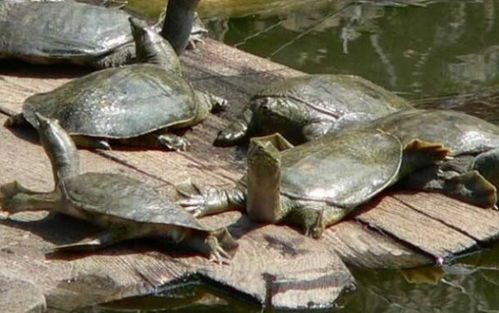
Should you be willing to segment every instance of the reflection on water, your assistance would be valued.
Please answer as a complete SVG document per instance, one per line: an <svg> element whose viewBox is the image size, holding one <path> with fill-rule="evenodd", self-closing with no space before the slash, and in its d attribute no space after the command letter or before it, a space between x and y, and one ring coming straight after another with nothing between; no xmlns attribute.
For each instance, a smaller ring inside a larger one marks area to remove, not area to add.
<svg viewBox="0 0 499 313"><path fill-rule="evenodd" d="M499 124L499 91L489 89L499 84L499 0L467 1L454 0L432 4L425 7L399 7L375 5L354 5L348 0L201 0L201 15L209 18L208 25L213 37L253 53L307 72L318 73L342 73L357 74L412 98L427 98L416 102L423 107L435 107L463 110ZM499 247L467 258L454 265L413 271L370 271L351 269L358 282L358 290L344 297L337 312L432 312L447 313L482 312L499 312ZM144 298L136 298L86 309L84 313L147 312L260 312L260 309L231 298L213 294L204 287L189 285L182 289ZM130 6L154 17L163 6L163 0L129 0ZM462 95L446 97L458 93Z"/></svg>
<svg viewBox="0 0 499 313"><path fill-rule="evenodd" d="M457 264L434 268L427 268L409 271L370 271L353 269L352 271L358 282L358 289L341 300L340 307L334 312L343 313L375 313L384 312L425 313L429 312L448 313L481 312L499 312L499 247L463 259ZM258 308L222 295L216 295L202 286L188 285L183 288L159 295L125 300L88 309L80 313L110 313L129 312L154 313L165 312L220 313L224 312L255 313L263 312Z"/></svg>
<svg viewBox="0 0 499 313"><path fill-rule="evenodd" d="M363 76L385 87L402 93L412 98L474 90L497 84L499 80L498 70L499 66L499 24L496 19L499 8L499 0L471 1L453 0L420 7L400 7L373 5L342 5L341 1L305 12L297 11L271 16L255 16L212 21L208 23L215 37L239 48L307 72L318 73L351 73Z"/></svg>

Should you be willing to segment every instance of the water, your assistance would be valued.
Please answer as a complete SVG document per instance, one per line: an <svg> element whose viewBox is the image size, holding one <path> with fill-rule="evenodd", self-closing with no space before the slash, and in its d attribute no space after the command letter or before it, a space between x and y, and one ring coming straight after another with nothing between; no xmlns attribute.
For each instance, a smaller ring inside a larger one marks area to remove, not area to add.
<svg viewBox="0 0 499 313"><path fill-rule="evenodd" d="M411 99L428 99L417 101L423 106L452 108L480 116L499 124L499 109L496 92L491 90L499 84L499 0L467 1L455 0L432 4L425 7L391 7L376 5L351 5L351 1L303 0L203 0L199 13L206 19L212 37L252 53L309 73L342 73L357 74ZM351 269L358 283L358 290L342 298L338 312L499 312L499 246L442 268L428 268L410 272L394 271L371 271ZM223 295L205 286L188 285L161 295L129 299L88 309L84 312L112 313L123 312L261 312L258 308ZM150 16L155 16L163 5L161 1L143 0L129 0L130 6ZM457 93L465 94L459 97L446 98Z"/></svg>

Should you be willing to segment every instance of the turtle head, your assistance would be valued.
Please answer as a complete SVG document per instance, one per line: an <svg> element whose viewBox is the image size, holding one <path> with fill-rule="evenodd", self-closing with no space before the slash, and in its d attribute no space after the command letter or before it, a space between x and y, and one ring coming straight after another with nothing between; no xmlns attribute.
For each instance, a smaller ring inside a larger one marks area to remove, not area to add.
<svg viewBox="0 0 499 313"><path fill-rule="evenodd" d="M168 71L169 71L182 76L182 72L180 62L176 54L170 44L150 27L144 21L130 16L129 20L133 37L135 42L137 62L156 64L162 66Z"/></svg>
<svg viewBox="0 0 499 313"><path fill-rule="evenodd" d="M246 179L247 179L247 213L251 219L260 222L271 223L275 223L280 220L282 203L280 195L281 173L281 151L293 146L277 133L266 137L256 137L251 139L247 158L248 167Z"/></svg>
<svg viewBox="0 0 499 313"><path fill-rule="evenodd" d="M50 160L52 165L54 180L57 186L60 179L71 177L79 174L79 160L76 147L72 139L66 131L61 127L56 119L51 119L46 117L36 112L34 112L37 123L37 128L42 145Z"/></svg>
<svg viewBox="0 0 499 313"><path fill-rule="evenodd" d="M251 109L253 112L252 127L256 130L259 135L267 135L278 132L285 137L295 142L304 142L302 131L303 125L307 124L306 118L308 114L303 110L303 106L296 103L291 99L275 96L254 97L251 102Z"/></svg>

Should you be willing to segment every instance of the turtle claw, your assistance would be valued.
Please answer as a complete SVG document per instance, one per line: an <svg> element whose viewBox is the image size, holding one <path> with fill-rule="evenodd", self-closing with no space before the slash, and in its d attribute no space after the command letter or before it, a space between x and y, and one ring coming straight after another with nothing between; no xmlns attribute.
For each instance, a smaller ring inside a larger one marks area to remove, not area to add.
<svg viewBox="0 0 499 313"><path fill-rule="evenodd" d="M498 204L494 205L493 205L492 209L496 211L499 211L499 207L496 205Z"/></svg>

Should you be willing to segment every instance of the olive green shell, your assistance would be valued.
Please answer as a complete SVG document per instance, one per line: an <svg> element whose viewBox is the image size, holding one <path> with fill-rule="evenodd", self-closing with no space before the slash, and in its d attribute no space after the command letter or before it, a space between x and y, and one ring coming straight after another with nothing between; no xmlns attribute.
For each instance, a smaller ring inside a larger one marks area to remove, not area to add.
<svg viewBox="0 0 499 313"><path fill-rule="evenodd" d="M0 3L0 57L10 57L23 59L32 62L43 63L67 60L75 63L84 64L125 44L133 42L128 19L130 15L120 10L106 8L70 1L62 2L44 2Z"/></svg>
<svg viewBox="0 0 499 313"><path fill-rule="evenodd" d="M404 99L369 81L358 76L350 75L328 75L306 75L287 79L273 84L267 88L255 95L254 99L269 97L272 98L279 97L300 102L311 110L321 114L328 115L335 119L348 118L349 120L366 121L371 120L404 109L412 108L412 106ZM352 115L352 117L346 117L346 115Z"/></svg>
<svg viewBox="0 0 499 313"><path fill-rule="evenodd" d="M289 197L297 199L324 201L329 204L344 207L354 207L366 201L394 182L397 177L402 161L402 147L399 141L393 136L377 131L358 132L352 131L335 137L327 136L291 149L283 151L281 155L282 168L281 187L281 193Z"/></svg>
<svg viewBox="0 0 499 313"><path fill-rule="evenodd" d="M197 97L191 86L182 78L169 72L158 66L146 64L137 64L119 68L114 68L102 70L71 81L48 93L37 94L28 98L24 104L23 113L25 118L36 128L37 122L33 112L37 112L46 117L58 119L62 127L72 135L82 135L109 138L128 138L133 137L182 123L187 123L195 118L203 103L199 102L202 97Z"/></svg>
<svg viewBox="0 0 499 313"><path fill-rule="evenodd" d="M131 222L174 225L199 230L210 230L203 226L190 214L159 194L154 188L135 179L123 175L107 173L84 173L64 180L61 188L69 201L83 212L89 220L96 219L102 216L112 219L116 219L114 223L127 223Z"/></svg>
<svg viewBox="0 0 499 313"><path fill-rule="evenodd" d="M411 110L398 112L380 119L371 124L369 127L381 129L396 136L405 144L414 138L432 142L440 142L452 150L454 155L480 153L494 148L499 147L499 127L484 120L461 112L450 110L438 110L431 109L427 110Z"/></svg>

